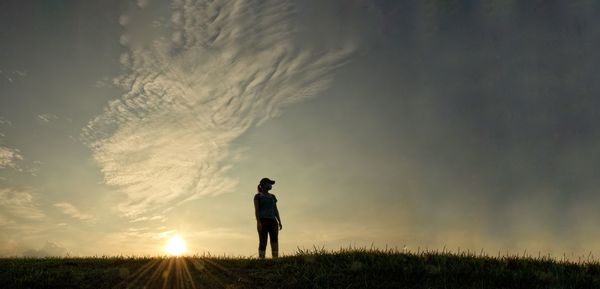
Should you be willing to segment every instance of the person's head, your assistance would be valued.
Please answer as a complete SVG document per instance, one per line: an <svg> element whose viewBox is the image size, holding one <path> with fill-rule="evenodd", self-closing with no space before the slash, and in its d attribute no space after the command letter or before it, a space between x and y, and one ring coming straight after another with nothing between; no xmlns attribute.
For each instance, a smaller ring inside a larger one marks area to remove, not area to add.
<svg viewBox="0 0 600 289"><path fill-rule="evenodd" d="M275 181L268 178L263 178L259 183L258 188L259 192L267 192L272 189L272 185L275 184Z"/></svg>

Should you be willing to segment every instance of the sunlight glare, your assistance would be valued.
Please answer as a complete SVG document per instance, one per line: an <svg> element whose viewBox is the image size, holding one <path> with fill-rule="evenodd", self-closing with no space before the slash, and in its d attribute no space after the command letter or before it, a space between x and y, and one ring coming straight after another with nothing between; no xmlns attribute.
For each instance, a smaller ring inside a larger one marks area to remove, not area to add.
<svg viewBox="0 0 600 289"><path fill-rule="evenodd" d="M185 241L178 235L174 235L176 236L171 237L165 247L166 252L171 255L174 256L179 256L183 254L186 250L186 246Z"/></svg>

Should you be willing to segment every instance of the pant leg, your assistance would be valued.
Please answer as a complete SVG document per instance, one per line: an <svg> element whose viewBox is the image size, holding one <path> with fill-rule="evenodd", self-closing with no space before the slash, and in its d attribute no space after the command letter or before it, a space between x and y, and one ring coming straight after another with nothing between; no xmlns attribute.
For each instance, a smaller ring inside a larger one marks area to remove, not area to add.
<svg viewBox="0 0 600 289"><path fill-rule="evenodd" d="M274 258L278 257L278 231L279 233L278 223L276 219L271 219L270 223L269 230L268 230L271 247L272 253L272 257Z"/></svg>
<svg viewBox="0 0 600 289"><path fill-rule="evenodd" d="M276 220L274 219L270 219L269 222L268 230L269 238L271 243L277 243L278 241L278 233L279 229L278 228L278 224Z"/></svg>
<svg viewBox="0 0 600 289"><path fill-rule="evenodd" d="M265 258L265 254L266 250L268 233L268 222L267 222L262 218L258 220L261 222L261 231L260 229L259 231L257 227L259 237L259 249L258 247L259 253L259 258Z"/></svg>

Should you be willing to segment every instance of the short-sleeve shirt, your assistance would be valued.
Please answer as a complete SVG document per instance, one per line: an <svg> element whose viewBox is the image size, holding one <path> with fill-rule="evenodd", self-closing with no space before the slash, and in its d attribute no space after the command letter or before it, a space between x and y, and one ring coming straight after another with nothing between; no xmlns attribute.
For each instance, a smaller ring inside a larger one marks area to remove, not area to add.
<svg viewBox="0 0 600 289"><path fill-rule="evenodd" d="M277 200L277 198L272 194L262 194L258 193L254 196L254 200L258 200L258 206L259 218L271 218L275 219L276 218L275 211L275 207Z"/></svg>

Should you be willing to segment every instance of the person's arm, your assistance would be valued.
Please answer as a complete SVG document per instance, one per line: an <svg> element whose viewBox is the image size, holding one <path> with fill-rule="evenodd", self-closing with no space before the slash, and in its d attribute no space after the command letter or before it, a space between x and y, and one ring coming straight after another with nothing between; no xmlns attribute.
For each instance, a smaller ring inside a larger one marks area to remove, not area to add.
<svg viewBox="0 0 600 289"><path fill-rule="evenodd" d="M274 209L275 215L279 223L280 229L282 226L282 224L278 209L276 203L274 205Z"/></svg>

